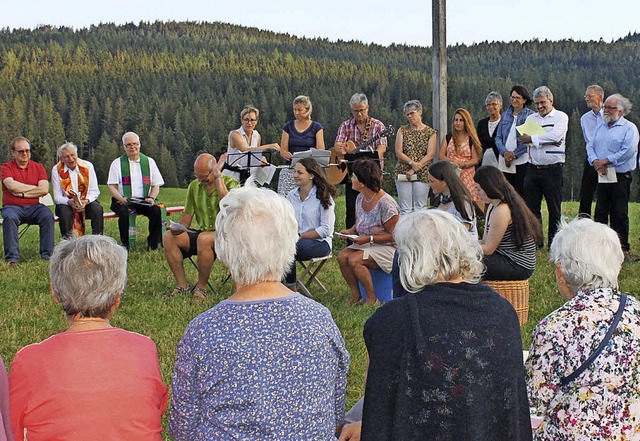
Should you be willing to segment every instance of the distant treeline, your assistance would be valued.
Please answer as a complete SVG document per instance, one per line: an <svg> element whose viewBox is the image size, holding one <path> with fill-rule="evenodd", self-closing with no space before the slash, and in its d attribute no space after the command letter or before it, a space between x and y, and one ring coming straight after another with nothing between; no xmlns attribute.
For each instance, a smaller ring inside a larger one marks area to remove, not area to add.
<svg viewBox="0 0 640 441"><path fill-rule="evenodd" d="M30 137L35 158L49 168L55 163L55 149L66 140L77 143L83 157L94 162L101 182L105 182L109 162L121 152L120 136L130 129L140 134L143 150L157 160L168 186L185 186L191 178L193 158L202 151L219 152L226 148L228 132L239 126L239 112L245 104L253 104L261 110L258 128L265 142L278 142L283 124L292 117L291 102L299 94L310 95L314 105L313 118L325 126L326 143L332 146L339 123L349 116L348 100L354 92L365 92L370 99L371 115L397 127L405 123L401 105L410 99L420 99L425 106L425 122L431 125L431 48L399 45L390 46L303 38L221 23L167 22L122 25L104 24L79 30L63 27L42 26L34 30L0 30L0 139L5 148L15 135ZM555 107L570 114L567 163L565 170L565 199L577 197L585 150L578 118L587 110L583 97L585 86L598 82L608 94L621 92L640 108L640 34L633 34L612 43L564 41L493 42L449 47L449 116L457 106L470 109L476 121L485 115L484 98L491 89L502 93L507 107L509 88L519 82L532 89L547 84L555 95ZM393 162L393 139L390 140L389 161ZM638 179L634 179L634 200L638 193ZM639 122L635 109L628 119Z"/></svg>

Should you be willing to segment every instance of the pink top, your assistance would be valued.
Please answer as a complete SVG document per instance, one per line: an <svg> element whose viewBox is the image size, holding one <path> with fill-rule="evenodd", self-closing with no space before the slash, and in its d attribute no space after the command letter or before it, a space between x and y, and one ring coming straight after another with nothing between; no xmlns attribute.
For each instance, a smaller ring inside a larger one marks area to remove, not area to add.
<svg viewBox="0 0 640 441"><path fill-rule="evenodd" d="M18 352L12 364L9 376L12 426L15 438L23 440L25 430L29 441L61 439L70 440L161 440L161 418L167 403L167 387L163 384L159 367L156 346L152 340L142 335L116 328L60 333L49 338L40 343L29 345Z"/></svg>
<svg viewBox="0 0 640 441"><path fill-rule="evenodd" d="M472 157L471 147L468 136L461 144L459 154L456 149L453 137L452 137L447 146L446 152L446 156L453 159L463 161L469 161ZM474 177L475 173L475 167L471 167L464 169L462 169L459 176L465 186L468 190L473 200L478 201L480 200L476 192Z"/></svg>

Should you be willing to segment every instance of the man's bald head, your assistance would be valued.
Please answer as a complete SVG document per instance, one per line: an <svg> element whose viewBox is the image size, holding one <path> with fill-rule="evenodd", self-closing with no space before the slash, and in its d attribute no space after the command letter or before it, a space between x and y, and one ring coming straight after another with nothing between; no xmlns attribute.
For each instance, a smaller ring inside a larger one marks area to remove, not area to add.
<svg viewBox="0 0 640 441"><path fill-rule="evenodd" d="M212 171L212 165L214 157L208 153L204 153L199 155L196 159L194 163L194 173L198 176L204 176Z"/></svg>

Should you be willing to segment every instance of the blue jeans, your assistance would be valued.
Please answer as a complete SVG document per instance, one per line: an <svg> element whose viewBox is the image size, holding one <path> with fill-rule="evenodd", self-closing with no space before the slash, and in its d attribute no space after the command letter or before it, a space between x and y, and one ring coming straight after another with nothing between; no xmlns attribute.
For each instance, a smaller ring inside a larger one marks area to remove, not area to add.
<svg viewBox="0 0 640 441"><path fill-rule="evenodd" d="M300 261L309 260L315 257L323 257L328 255L331 253L331 249L328 243L324 240L306 239L301 238L297 241L296 260L302 260ZM291 269L287 274L285 279L287 284L295 284L297 279L296 274L296 265L294 261Z"/></svg>
<svg viewBox="0 0 640 441"><path fill-rule="evenodd" d="M19 258L19 236L18 229L19 225L25 223L39 226L40 246L39 251L41 258L48 260L51 256L54 246L54 217L49 208L39 203L34 205L24 206L7 205L2 208L3 222L2 228L3 233L5 260L8 262L18 262Z"/></svg>

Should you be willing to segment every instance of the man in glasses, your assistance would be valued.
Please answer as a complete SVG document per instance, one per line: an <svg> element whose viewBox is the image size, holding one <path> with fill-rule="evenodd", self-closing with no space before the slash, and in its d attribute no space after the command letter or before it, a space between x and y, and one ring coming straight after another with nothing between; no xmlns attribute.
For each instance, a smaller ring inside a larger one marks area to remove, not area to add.
<svg viewBox="0 0 640 441"><path fill-rule="evenodd" d="M16 267L19 260L19 237L18 228L20 224L27 223L39 226L40 246L40 255L42 259L49 260L54 246L54 218L50 209L39 202L39 198L48 194L49 186L46 172L42 164L31 160L31 147L28 139L24 137L15 137L11 143L11 153L13 160L1 165L3 209L2 210L3 222L2 226L5 258L11 268Z"/></svg>
<svg viewBox="0 0 640 441"><path fill-rule="evenodd" d="M214 259L215 220L218 213L220 200L225 197L230 189L239 187L239 182L233 178L222 174L222 169L225 163L227 154L221 155L217 162L213 155L204 153L198 156L195 161L194 168L195 179L190 183L187 192L185 207L182 217L178 225L171 226L166 232L163 239L163 244L167 261L177 284L169 296L191 293L196 297L205 298L207 293L206 289ZM197 254L198 268L198 281L191 291L186 278L183 263L183 259ZM197 231L190 229L194 220L198 227Z"/></svg>
<svg viewBox="0 0 640 441"><path fill-rule="evenodd" d="M594 84L587 87L584 98L590 110L581 116L580 123L586 146L593 138L596 129L603 121L603 113L604 91L602 87ZM597 173L586 158L585 158L581 182L580 195L579 215L591 218L593 198L595 194L598 181Z"/></svg>
<svg viewBox="0 0 640 441"><path fill-rule="evenodd" d="M380 121L369 116L369 109L368 100L365 94L361 93L356 93L351 98L349 103L351 108L351 118L340 125L334 145L336 149L340 150L342 155L346 154L348 141L352 142L361 149L370 140L378 136L381 132L385 130L385 125ZM347 176L345 182L346 224L346 229L351 228L355 223L355 203L358 192L352 189L350 177ZM386 137L380 137L365 148L370 155L376 157L380 162L381 169L383 169L384 161L384 153L386 152L387 142ZM361 152L360 154L356 153L353 157L347 157L346 160L353 161L359 156L367 156L367 154Z"/></svg>
<svg viewBox="0 0 640 441"><path fill-rule="evenodd" d="M636 167L636 157L638 150L639 135L636 125L624 118L631 110L631 102L625 97L619 94L613 94L606 99L603 109L603 117L604 123L598 126L592 139L587 144L588 161L601 177L597 186L597 200L594 215L594 221L607 224L610 218L610 227L618 234L626 260L630 259L629 255L630 245L628 240L629 230L628 204L630 195L631 173Z"/></svg>
<svg viewBox="0 0 640 441"><path fill-rule="evenodd" d="M136 228L136 214L141 214L149 218L149 235L147 241L148 249L153 250L157 249L162 237L162 211L155 201L164 182L163 178L154 160L140 152L141 146L139 136L133 132L127 132L121 137L125 154L111 162L107 184L112 197L111 210L118 215L119 232L122 245L129 249L130 246L135 248Z"/></svg>
<svg viewBox="0 0 640 441"><path fill-rule="evenodd" d="M568 118L567 114L554 108L554 101L553 94L547 86L541 86L533 91L534 101L537 112L528 116L527 121L532 120L544 129L545 133L535 135L523 134L520 139L523 144L529 144L529 164L524 181L525 200L528 206L542 223L541 206L543 196L546 202L549 214L548 239L547 247L549 247L557 231L561 216L562 189L563 183L563 165L565 161L565 144L568 127Z"/></svg>

